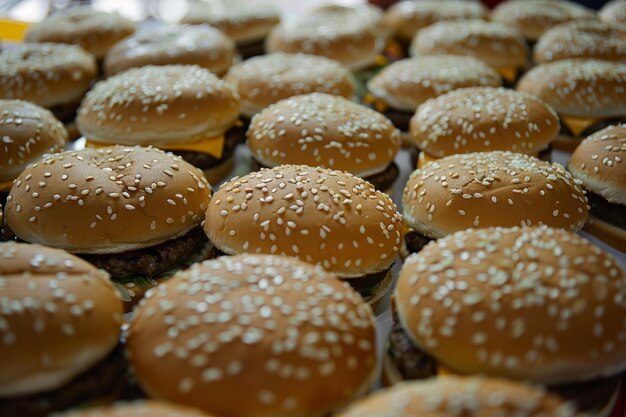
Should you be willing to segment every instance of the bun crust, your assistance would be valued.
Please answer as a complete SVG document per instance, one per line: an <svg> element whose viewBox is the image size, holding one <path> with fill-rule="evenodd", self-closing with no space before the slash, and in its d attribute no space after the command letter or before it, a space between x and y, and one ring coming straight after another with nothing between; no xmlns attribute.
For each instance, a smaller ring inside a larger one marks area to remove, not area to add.
<svg viewBox="0 0 626 417"><path fill-rule="evenodd" d="M0 244L0 278L3 284L0 291L2 301L3 343L0 347L3 363L0 375L0 398L32 394L59 388L106 357L118 345L122 315L122 303L116 290L105 272L78 258L63 251L38 245L5 242Z"/></svg>
<svg viewBox="0 0 626 417"><path fill-rule="evenodd" d="M174 64L197 65L219 75L224 73L234 62L237 54L235 43L219 30L207 25L197 25L193 26L179 25L177 26L160 26L140 32L116 44L107 54L104 63L105 73L109 76L134 67L140 67L150 65L169 65Z"/></svg>
<svg viewBox="0 0 626 417"><path fill-rule="evenodd" d="M106 144L143 145L152 145L156 146L188 141L203 136L209 137L220 135L233 125L239 114L239 99L237 94L230 86L206 69L189 65L168 65L134 68L97 83L82 102L78 113L77 122L80 132L90 140Z"/></svg>
<svg viewBox="0 0 626 417"><path fill-rule="evenodd" d="M345 67L336 61L319 56L303 54L287 54L278 52L251 58L235 65L229 70L223 80L232 85L241 97L241 112L245 117L250 117L272 104L279 101L293 96L317 92L331 94L350 99L354 94L355 87L352 73Z"/></svg>
<svg viewBox="0 0 626 417"><path fill-rule="evenodd" d="M533 96L502 88L484 87L475 87L455 90L428 101L420 106L410 122L410 131L412 140L417 147L435 157L440 157L460 153L497 150L507 150L524 153L533 153L545 149L551 140L557 136L560 126L557 114L541 100Z"/></svg>
<svg viewBox="0 0 626 417"><path fill-rule="evenodd" d="M420 253L408 257L400 273L395 293L398 316L404 328L415 343L449 369L464 374L483 374L552 385L585 381L619 374L626 366L626 325L623 319L626 314L626 276L614 258L577 235L558 229L532 228L492 228L462 231L427 245ZM440 288L451 288L456 285L456 291L441 292Z"/></svg>
<svg viewBox="0 0 626 417"><path fill-rule="evenodd" d="M268 107L253 117L247 132L247 144L255 158L265 166L272 167L284 164L303 164L311 166L319 166L349 172L362 178L383 172L393 160L401 145L399 132L385 116L373 110L340 97L319 93L312 93L283 100Z"/></svg>
<svg viewBox="0 0 626 417"><path fill-rule="evenodd" d="M131 322L127 345L131 362L141 385L149 395L200 408L218 415L237 417L270 415L278 417L326 415L358 395L363 394L373 381L377 363L375 348L376 323L371 309L349 285L336 279L335 275L293 258L249 254L232 257L223 257L194 265L147 293ZM180 328L175 323L203 323Z"/></svg>
<svg viewBox="0 0 626 417"><path fill-rule="evenodd" d="M24 170L27 165L38 160L46 153L54 153L62 149L68 138L67 132L62 123L57 120L51 112L32 103L18 100L0 100L0 151L0 183L12 180Z"/></svg>
<svg viewBox="0 0 626 417"><path fill-rule="evenodd" d="M626 114L626 102L623 97L626 86L626 64L589 59L569 59L538 65L525 74L520 80L516 89L537 96L554 108L559 114L571 116L588 117L618 117Z"/></svg>
<svg viewBox="0 0 626 417"><path fill-rule="evenodd" d="M27 168L16 180L7 201L5 214L8 225L19 238L25 241L64 249L77 253L117 253L156 245L184 234L201 223L210 199L211 189L201 171L174 155L152 148L118 147L69 151L49 156Z"/></svg>
<svg viewBox="0 0 626 417"><path fill-rule="evenodd" d="M41 106L49 108L59 105L77 103L89 88L97 73L95 58L77 46L60 44L42 43L43 44L23 43L0 49L0 99L19 99L32 102Z"/></svg>
<svg viewBox="0 0 626 417"><path fill-rule="evenodd" d="M198 410L157 400L141 400L143 401L125 402L120 402L110 405L80 409L54 416L56 417L209 417L211 416Z"/></svg>
<svg viewBox="0 0 626 417"><path fill-rule="evenodd" d="M588 213L587 200L582 189L575 182L574 178L558 163L551 164L530 156L515 153L494 151L450 156L427 164L421 169L416 170L410 177L403 194L404 219L407 225L428 237L439 238L462 229L495 226L546 225L574 231L580 230L585 223Z"/></svg>
<svg viewBox="0 0 626 417"><path fill-rule="evenodd" d="M270 169L263 169L223 184L216 193L206 213L205 231L215 247L228 254L249 253L262 253L284 255L297 257L309 263L318 264L344 278L352 278L386 270L392 265L399 251L403 235L402 218L389 196L375 189L369 182L344 172L306 166L285 165Z"/></svg>

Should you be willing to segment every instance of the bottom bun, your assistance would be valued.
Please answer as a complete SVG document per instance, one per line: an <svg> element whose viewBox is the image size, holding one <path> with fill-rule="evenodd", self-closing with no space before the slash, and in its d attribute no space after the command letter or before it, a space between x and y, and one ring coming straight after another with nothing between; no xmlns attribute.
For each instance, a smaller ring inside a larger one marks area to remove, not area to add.
<svg viewBox="0 0 626 417"><path fill-rule="evenodd" d="M589 213L588 222L583 229L609 245L623 252L626 252L626 231Z"/></svg>
<svg viewBox="0 0 626 417"><path fill-rule="evenodd" d="M221 181L227 178L227 177L233 169L235 164L233 163L235 162L234 155L232 155L226 159L218 165L208 169L202 170L209 184L215 188Z"/></svg>
<svg viewBox="0 0 626 417"><path fill-rule="evenodd" d="M563 134L559 134L551 143L551 144L554 149L568 152L573 153L575 150L581 142L581 139L575 138L571 136Z"/></svg>
<svg viewBox="0 0 626 417"><path fill-rule="evenodd" d="M374 312L376 313L381 301L384 297L389 291L393 283L393 278L392 273L390 268L385 277L376 287L373 292L371 296L367 297L365 300L371 307Z"/></svg>

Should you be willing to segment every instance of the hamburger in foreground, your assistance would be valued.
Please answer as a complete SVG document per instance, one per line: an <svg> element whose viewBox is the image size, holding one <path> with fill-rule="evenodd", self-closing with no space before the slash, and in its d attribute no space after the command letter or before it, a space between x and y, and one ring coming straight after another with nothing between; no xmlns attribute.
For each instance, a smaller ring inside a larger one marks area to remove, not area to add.
<svg viewBox="0 0 626 417"><path fill-rule="evenodd" d="M221 185L208 208L204 228L218 255L225 254L260 253L293 256L309 263L320 265L352 285L366 301L375 306L392 284L391 270L403 241L402 217L390 198L367 181L344 172L298 165L284 165L239 177Z"/></svg>
<svg viewBox="0 0 626 417"><path fill-rule="evenodd" d="M0 347L0 414L4 416L45 417L51 413L118 395L127 371L127 365L119 339L122 319L122 303L107 274L81 259L60 250L33 244L6 242L0 244L0 298L2 306L2 340Z"/></svg>
<svg viewBox="0 0 626 417"><path fill-rule="evenodd" d="M51 155L28 167L15 181L7 202L5 215L8 226L20 240L66 250L109 272L123 294L127 310L135 304L146 289L151 288L177 268L207 256L211 247L201 227L211 195L211 189L202 172L174 155L153 148L115 147L65 152Z"/></svg>
<svg viewBox="0 0 626 417"><path fill-rule="evenodd" d="M396 320L386 349L385 376L389 383L430 377L439 373L471 375L480 374L543 385L551 392L571 401L580 412L603 416L610 414L620 389L622 374L626 366L626 275L614 258L573 233L545 227L467 229L434 242L406 260L400 273L395 292Z"/></svg>
<svg viewBox="0 0 626 417"><path fill-rule="evenodd" d="M121 402L110 405L79 409L72 410L66 413L53 415L53 417L210 417L210 416L198 410L157 400L144 400L146 401L125 402Z"/></svg>

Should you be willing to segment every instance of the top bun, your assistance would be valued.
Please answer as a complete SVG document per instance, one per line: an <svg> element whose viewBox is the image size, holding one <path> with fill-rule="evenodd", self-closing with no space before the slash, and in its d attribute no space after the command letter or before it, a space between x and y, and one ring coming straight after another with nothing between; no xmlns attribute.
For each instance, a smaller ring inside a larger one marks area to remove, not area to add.
<svg viewBox="0 0 626 417"><path fill-rule="evenodd" d="M194 409L179 405L156 400L144 400L132 402L121 402L110 405L77 409L60 414L56 414L52 417L211 417L210 415Z"/></svg>
<svg viewBox="0 0 626 417"><path fill-rule="evenodd" d="M0 49L0 99L20 99L32 102L47 108L62 105L77 104L89 88L97 73L94 57L77 46L46 43L42 44L26 43Z"/></svg>
<svg viewBox="0 0 626 417"><path fill-rule="evenodd" d="M532 94L542 99L562 115L585 117L619 117L626 114L626 101L623 94L626 89L626 64L590 59L569 59L539 65L530 70L522 77L517 86L517 90Z"/></svg>
<svg viewBox="0 0 626 417"><path fill-rule="evenodd" d="M576 409L557 396L546 392L541 389L503 379L487 378L482 377L440 376L429 380L409 382L378 392L352 404L344 411L338 414L337 417L403 417L410 416L433 417L497 417L517 416L534 417L573 417L577 415Z"/></svg>
<svg viewBox="0 0 626 417"><path fill-rule="evenodd" d="M384 193L375 189L369 182L344 172L306 166L286 165L270 169L263 169L223 184L216 193L206 213L205 231L215 247L228 254L237 254L242 252L277 254L298 257L307 262L318 264L344 278L353 278L387 270L395 261L403 235L401 216L392 200Z"/></svg>
<svg viewBox="0 0 626 417"><path fill-rule="evenodd" d="M601 196L610 202L616 204L626 205L626 125L617 125L608 127L595 133L587 138L577 147L570 160L568 167L571 173L577 178L583 181L584 187Z"/></svg>
<svg viewBox="0 0 626 417"><path fill-rule="evenodd" d="M493 20L499 22L516 29L527 39L531 41L536 41L545 32L551 28L559 24L575 20L587 20L594 19L594 12L590 9L571 1L559 0L560 1L548 0L508 0L498 5L493 11L491 16Z"/></svg>
<svg viewBox="0 0 626 417"><path fill-rule="evenodd" d="M319 56L302 54L287 54L278 52L251 58L235 65L229 70L224 79L228 83L234 86L241 98L241 113L247 117L251 117L268 106L278 101L297 95L318 92L336 95L347 98L353 98L355 87L352 73L345 67L336 61Z"/></svg>
<svg viewBox="0 0 626 417"><path fill-rule="evenodd" d="M47 42L73 44L79 46L100 59L104 57L108 50L116 43L135 32L135 23L117 14L96 10L89 6L81 6L79 7L72 7L56 13L40 22L31 26L26 33L25 40L29 42Z"/></svg>
<svg viewBox="0 0 626 417"><path fill-rule="evenodd" d="M537 97L502 88L484 87L475 87L455 90L428 101L421 105L411 120L410 127L411 138L418 148L435 157L441 157L458 153L495 150L509 150L524 153L534 153L546 148L551 140L557 136L560 129L558 116L552 109Z"/></svg>
<svg viewBox="0 0 626 417"><path fill-rule="evenodd" d="M37 245L7 242L0 244L0 298L2 306L2 328L3 342L0 348L2 359L2 371L0 375L0 394L1 398L34 394L59 388L106 357L119 342L122 313L122 302L107 274L81 259L60 250Z"/></svg>
<svg viewBox="0 0 626 417"><path fill-rule="evenodd" d="M280 15L278 10L263 2L247 0L205 0L201 2L190 2L188 11L182 19L180 23L198 24L206 23L222 31L238 44L247 44L262 40L280 21Z"/></svg>
<svg viewBox="0 0 626 417"><path fill-rule="evenodd" d="M167 65L134 68L97 83L82 102L78 113L77 122L80 132L89 140L105 144L150 145L158 146L181 142L197 141L202 136L210 137L220 135L233 125L239 115L239 99L237 94L230 86L206 69L189 65Z"/></svg>
<svg viewBox="0 0 626 417"><path fill-rule="evenodd" d="M503 83L500 76L495 70L479 59L468 56L439 55L399 60L386 67L369 81L367 86L372 95L383 101L394 109L406 111L414 111L423 103L429 99L460 88L478 86L485 86L498 87ZM417 2L409 4L422 4Z"/></svg>
<svg viewBox="0 0 626 417"><path fill-rule="evenodd" d="M374 65L377 56L383 51L385 42L382 31L379 27L381 16L380 12L373 7L367 6L356 7L338 6L323 6L296 20L277 26L270 34L266 42L267 52L304 53L324 56L338 61L352 70L359 70Z"/></svg>
<svg viewBox="0 0 626 417"><path fill-rule="evenodd" d="M461 231L429 244L420 252L407 258L399 275L395 295L398 317L407 334L416 345L435 358L443 367L462 374L483 374L552 385L585 381L619 374L626 366L626 276L614 258L575 234L562 230L543 227L523 228L492 228Z"/></svg>
<svg viewBox="0 0 626 417"><path fill-rule="evenodd" d="M57 120L51 112L30 102L15 100L0 100L0 155L0 183L11 180L24 170L28 164L37 161L46 153L54 153L62 149L68 138L67 132L62 123Z"/></svg>
<svg viewBox="0 0 626 417"><path fill-rule="evenodd" d="M622 0L613 0L608 2L600 9L598 13L598 17L603 21L614 24L626 24L626 3Z"/></svg>
<svg viewBox="0 0 626 417"><path fill-rule="evenodd" d="M488 16L488 11L480 2L456 0L423 0L421 1L401 1L391 6L385 14L383 20L383 24L387 30L394 34L395 37L408 43L418 31L439 21L446 20L486 19Z"/></svg>
<svg viewBox="0 0 626 417"><path fill-rule="evenodd" d="M148 65L167 65L174 64L197 65L207 69L216 74L223 74L234 62L237 52L234 42L219 30L207 25L187 26L164 25L142 31L116 44L107 54L104 63L104 70L108 76L135 67L140 67Z"/></svg>
<svg viewBox="0 0 626 417"><path fill-rule="evenodd" d="M211 189L201 171L174 155L153 148L117 147L71 151L51 155L28 167L15 181L6 204L6 219L10 228L21 240L65 249L77 253L118 253L156 245L184 234L201 223L210 198Z"/></svg>
<svg viewBox="0 0 626 417"><path fill-rule="evenodd" d="M255 158L265 166L272 167L284 164L303 164L311 166L318 166L350 172L363 178L383 172L393 160L400 147L400 139L399 132L385 116L371 109L355 103L344 98L320 93L313 93L294 97L280 101L268 107L253 117L247 132L248 145Z"/></svg>

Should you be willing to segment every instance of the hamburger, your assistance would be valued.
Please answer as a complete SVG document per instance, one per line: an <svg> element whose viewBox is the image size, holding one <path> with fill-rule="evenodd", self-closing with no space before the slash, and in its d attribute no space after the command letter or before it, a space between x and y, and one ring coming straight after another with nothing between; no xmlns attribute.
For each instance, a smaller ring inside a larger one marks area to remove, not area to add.
<svg viewBox="0 0 626 417"><path fill-rule="evenodd" d="M223 75L238 57L235 43L219 30L208 25L163 25L141 31L117 43L109 50L104 61L104 72L109 76L113 75L131 68L152 65L170 65L174 64L197 65L204 68L218 75Z"/></svg>
<svg viewBox="0 0 626 417"><path fill-rule="evenodd" d="M626 252L626 161L626 125L614 125L597 132L585 139L574 152L569 163L568 168L574 177L582 181L586 191L590 206L590 220L586 227L589 232L620 250Z"/></svg>
<svg viewBox="0 0 626 417"><path fill-rule="evenodd" d="M626 105L623 96L626 86L626 64L592 59L568 59L536 66L522 77L517 86L517 90L535 95L547 103L559 114L561 122L561 131L553 143L555 148L573 152L583 138L613 124L626 120Z"/></svg>
<svg viewBox="0 0 626 417"><path fill-rule="evenodd" d="M7 224L20 240L66 250L107 271L123 294L126 308L130 309L146 289L153 287L176 269L207 256L211 248L200 226L211 196L211 188L200 170L171 154L152 148L118 146L114 147L65 152L51 155L30 166L18 176L11 190L5 210Z"/></svg>
<svg viewBox="0 0 626 417"><path fill-rule="evenodd" d="M56 414L52 417L209 417L208 415L198 410L157 400L142 400L144 401L125 402L121 402L110 405L73 410L62 414Z"/></svg>
<svg viewBox="0 0 626 417"><path fill-rule="evenodd" d="M247 143L253 157L253 169L270 168L286 164L303 164L311 166L319 166L351 173L366 180L379 190L383 190L390 194L394 183L399 175L399 168L393 161L400 147L400 139L398 131L386 117L379 113L341 97L320 93L313 93L285 99L273 104L254 116L247 132Z"/></svg>
<svg viewBox="0 0 626 417"><path fill-rule="evenodd" d="M47 43L38 44L30 43L26 43L3 47L0 51L0 99L16 99L28 101L48 109L67 127L69 139L75 139L79 136L74 123L77 109L84 95L97 75L97 71L94 57L77 46Z"/></svg>
<svg viewBox="0 0 626 417"><path fill-rule="evenodd" d="M412 173L404 190L402 203L404 223L410 229L405 235L406 246L409 253L419 252L428 242L467 228L526 226L546 225L575 232L584 227L588 214L588 203L583 190L569 173L558 163L551 164L530 156L508 152L495 151L450 156L430 163Z"/></svg>
<svg viewBox="0 0 626 417"><path fill-rule="evenodd" d="M505 150L534 155L546 160L551 159L551 143L559 133L559 122L557 114L542 100L534 96L502 88L486 87L474 87L455 90L426 101L420 105L411 120L409 128L412 142L417 148L418 153L415 157L418 168L427 162L453 154L498 150Z"/></svg>
<svg viewBox="0 0 626 417"><path fill-rule="evenodd" d="M411 43L410 50L411 56L418 57L430 55L468 55L478 58L497 70L507 83L513 84L518 76L528 65L529 49L522 35L515 28L496 22L488 22L481 20L465 20L463 21L441 21L417 32Z"/></svg>
<svg viewBox="0 0 626 417"><path fill-rule="evenodd" d="M34 244L30 245L12 242L0 243L0 303L2 307L2 340L0 351L2 370L0 374L0 412L3 416L46 417L52 412L118 395L127 371L127 366L119 339L122 319L122 303L107 274L79 258L63 251Z"/></svg>
<svg viewBox="0 0 626 417"><path fill-rule="evenodd" d="M573 403L578 411L593 415L608 415L619 393L622 373L626 367L626 276L615 259L579 236L564 230L543 227L469 229L458 232L427 245L420 253L407 259L399 275L395 293L396 319L385 353L384 372L388 382L426 378L439 373L471 375L478 374L535 383Z"/></svg>
<svg viewBox="0 0 626 417"><path fill-rule="evenodd" d="M131 363L141 385L150 396L195 407L218 416L231 417L265 416L286 417L328 415L354 398L365 393L372 384L377 371L376 342L376 322L370 307L363 302L355 291L326 270L289 257L245 254L207 261L180 272L171 280L147 294L130 324L128 339L128 352Z"/></svg>
<svg viewBox="0 0 626 417"><path fill-rule="evenodd" d="M39 160L44 154L57 152L63 148L68 138L66 130L62 123L58 121L50 111L32 103L19 100L0 100L0 151L0 201L0 205L5 202L14 179L31 163Z"/></svg>
<svg viewBox="0 0 626 417"><path fill-rule="evenodd" d="M626 23L626 3L622 0L613 0L606 3L598 12L598 17L599 19L608 23L621 25Z"/></svg>
<svg viewBox="0 0 626 417"><path fill-rule="evenodd" d="M239 52L244 59L264 54L264 41L271 30L280 23L280 15L277 9L261 1L239 0L204 0L202 1L190 2L189 7L181 22L185 24L208 24L224 32L227 36L235 41Z"/></svg>
<svg viewBox="0 0 626 417"><path fill-rule="evenodd" d="M306 166L286 165L251 173L223 184L216 193L206 213L205 231L214 246L216 255L234 255L244 253L262 253L297 257L304 261L322 266L350 284L371 304L375 307L391 285L391 268L399 252L403 237L402 218L389 196L377 190L369 182L344 172Z"/></svg>
<svg viewBox="0 0 626 417"><path fill-rule="evenodd" d="M77 121L79 130L87 140L87 147L111 146L115 144L153 146L174 152L188 162L201 169L212 184L216 184L230 172L234 163L234 150L238 142L224 134L234 125L239 113L239 99L237 93L227 84L206 69L190 65L166 65L162 66L147 66L131 69L97 83L84 99L80 107Z"/></svg>

